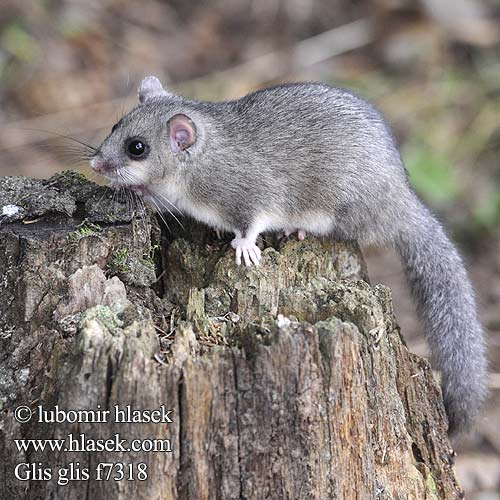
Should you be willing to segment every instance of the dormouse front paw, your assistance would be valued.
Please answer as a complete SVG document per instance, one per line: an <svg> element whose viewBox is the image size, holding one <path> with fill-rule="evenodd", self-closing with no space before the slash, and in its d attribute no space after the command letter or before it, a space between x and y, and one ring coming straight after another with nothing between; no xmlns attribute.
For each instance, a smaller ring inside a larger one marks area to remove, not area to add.
<svg viewBox="0 0 500 500"><path fill-rule="evenodd" d="M242 259L242 255L246 266L249 267L253 264L258 267L261 257L261 251L254 241L249 240L244 238L234 238L231 243L232 247L236 250L236 257L235 261L238 266L241 265Z"/></svg>

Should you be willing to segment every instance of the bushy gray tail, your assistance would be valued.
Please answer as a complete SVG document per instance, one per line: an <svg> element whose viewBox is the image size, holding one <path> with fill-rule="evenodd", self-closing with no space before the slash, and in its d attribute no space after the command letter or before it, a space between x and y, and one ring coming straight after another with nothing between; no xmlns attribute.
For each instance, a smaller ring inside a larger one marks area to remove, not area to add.
<svg viewBox="0 0 500 500"><path fill-rule="evenodd" d="M449 422L449 433L453 434L467 429L480 409L487 393L487 364L483 331L477 317L474 292L459 254L446 235L442 227L430 213L419 201L415 200L418 210L412 212L396 240L396 247L401 257L412 293L416 301L418 314L422 321L435 365L441 371L443 396Z"/></svg>

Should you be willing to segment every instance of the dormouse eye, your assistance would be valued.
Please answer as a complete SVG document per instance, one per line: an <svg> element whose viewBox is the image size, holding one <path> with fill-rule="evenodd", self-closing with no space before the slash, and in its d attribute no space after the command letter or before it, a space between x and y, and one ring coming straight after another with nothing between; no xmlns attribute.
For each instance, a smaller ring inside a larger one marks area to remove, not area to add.
<svg viewBox="0 0 500 500"><path fill-rule="evenodd" d="M126 152L128 156L132 159L136 160L143 159L148 155L149 151L149 147L142 139L138 138L132 138L126 141Z"/></svg>

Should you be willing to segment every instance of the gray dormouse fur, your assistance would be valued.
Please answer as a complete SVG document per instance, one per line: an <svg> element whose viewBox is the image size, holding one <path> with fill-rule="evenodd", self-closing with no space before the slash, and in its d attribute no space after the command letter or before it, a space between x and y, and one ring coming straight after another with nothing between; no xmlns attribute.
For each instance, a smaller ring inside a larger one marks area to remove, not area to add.
<svg viewBox="0 0 500 500"><path fill-rule="evenodd" d="M98 150L91 164L116 184L131 188L156 207L175 208L209 225L236 234L233 243L239 264L242 256L247 264L258 263L260 251L254 242L262 231L305 231L342 240L357 240L363 244L386 244L395 248L401 257L437 368L441 371L443 393L451 434L466 429L479 411L487 393L487 365L483 332L477 317L474 293L460 256L441 226L412 190L392 135L381 115L371 104L345 90L317 83L286 84L257 91L238 100L223 102L194 101L168 92L154 76L144 79L139 90L140 104L120 120ZM130 154L129 148L145 153L137 157Z"/></svg>

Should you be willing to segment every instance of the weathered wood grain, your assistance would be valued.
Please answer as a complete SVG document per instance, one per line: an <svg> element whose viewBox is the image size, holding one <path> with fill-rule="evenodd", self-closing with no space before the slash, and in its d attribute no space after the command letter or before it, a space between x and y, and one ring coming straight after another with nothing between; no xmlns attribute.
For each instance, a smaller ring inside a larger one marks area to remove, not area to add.
<svg viewBox="0 0 500 500"><path fill-rule="evenodd" d="M227 240L217 241L210 231L195 225L163 239L160 253L158 228L150 216L134 217L132 207L120 202L113 215L109 193L69 173L44 182L21 179L0 180L0 204L22 205L21 216L0 220L0 393L2 409L0 435L2 470L0 498L19 499L299 499L453 499L463 497L452 468L453 453L446 435L446 420L439 390L428 363L409 352L403 343L393 313L389 289L366 283L366 269L357 244L265 238L262 265L256 269L236 268ZM78 410L125 408L171 410L172 422L159 424L107 422L17 423L12 412L20 404ZM65 438L69 434L88 438L169 439L168 451L146 452L18 452L13 439ZM55 470L72 462L90 470L91 478L59 486L56 478L46 481L18 481L13 472L16 465L25 461ZM104 462L147 465L148 480L95 481L96 466Z"/></svg>

